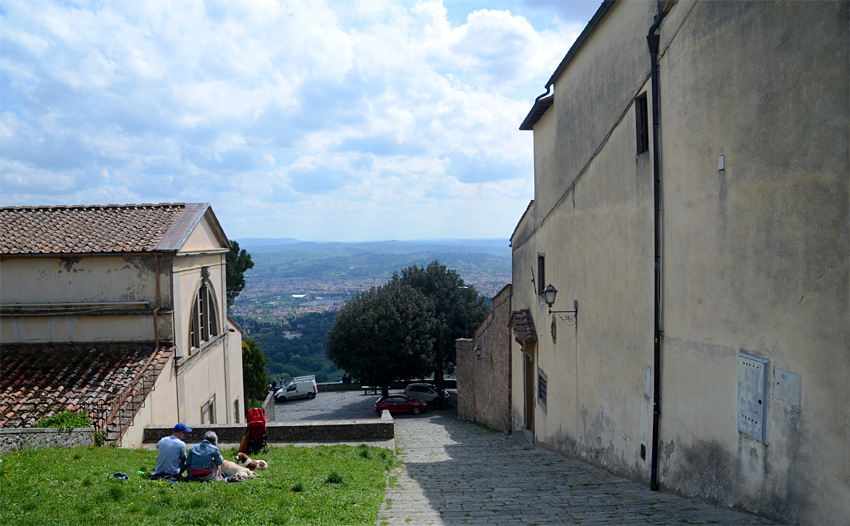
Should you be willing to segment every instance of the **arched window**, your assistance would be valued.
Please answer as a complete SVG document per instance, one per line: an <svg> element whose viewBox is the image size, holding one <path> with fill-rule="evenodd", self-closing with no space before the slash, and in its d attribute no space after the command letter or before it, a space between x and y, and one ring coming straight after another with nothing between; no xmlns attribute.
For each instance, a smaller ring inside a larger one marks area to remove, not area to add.
<svg viewBox="0 0 850 526"><path fill-rule="evenodd" d="M192 348L199 348L206 342L219 335L219 328L217 310L217 303L214 292L205 278L196 293L193 305L190 326L190 342Z"/></svg>

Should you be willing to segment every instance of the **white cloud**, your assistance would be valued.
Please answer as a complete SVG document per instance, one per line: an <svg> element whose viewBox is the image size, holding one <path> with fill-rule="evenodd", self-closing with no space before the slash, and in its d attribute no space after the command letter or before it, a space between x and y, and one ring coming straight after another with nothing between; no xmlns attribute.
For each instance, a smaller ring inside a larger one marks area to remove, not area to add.
<svg viewBox="0 0 850 526"><path fill-rule="evenodd" d="M2 145L0 200L4 205L168 201L210 201L230 237L283 235L308 239L357 239L509 236L532 194L531 134L516 129L582 26L538 27L507 9L485 9L486 3L469 2L465 19L453 23L441 1L339 0L146 1L125 3L21 1L5 1L0 12L0 90L0 138Z"/></svg>

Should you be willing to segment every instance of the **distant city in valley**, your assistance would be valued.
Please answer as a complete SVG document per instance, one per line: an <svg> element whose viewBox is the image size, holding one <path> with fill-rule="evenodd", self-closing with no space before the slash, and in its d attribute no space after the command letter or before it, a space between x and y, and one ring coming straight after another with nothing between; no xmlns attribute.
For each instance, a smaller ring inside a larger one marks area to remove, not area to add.
<svg viewBox="0 0 850 526"><path fill-rule="evenodd" d="M246 286L230 309L230 314L249 336L255 339L268 360L267 371L270 378L291 377L306 374L316 374L318 382L336 381L343 375L324 356L324 335L332 324L335 314L346 300L360 292L386 283L394 272L413 265L426 266L434 260L458 272L465 282L489 299L511 282L511 249L507 239L400 241L353 243L328 243L306 242L293 239L254 239L235 240L252 256L254 267L245 273Z"/></svg>
<svg viewBox="0 0 850 526"><path fill-rule="evenodd" d="M345 301L360 292L385 283L395 272L412 265L426 265L435 260L459 273L466 283L473 285L480 294L490 298L511 281L511 250L507 240L469 240L397 241L359 243L327 243L305 242L292 239L253 239L237 240L239 246L250 253L255 265L245 273L246 285L231 309L231 314L240 317L265 318L291 318L310 313L332 312L338 310Z"/></svg>

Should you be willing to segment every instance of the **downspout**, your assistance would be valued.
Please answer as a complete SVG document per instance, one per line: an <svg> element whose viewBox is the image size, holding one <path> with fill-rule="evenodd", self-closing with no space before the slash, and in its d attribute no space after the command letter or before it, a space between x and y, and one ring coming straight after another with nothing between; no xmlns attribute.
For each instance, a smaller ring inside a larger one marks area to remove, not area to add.
<svg viewBox="0 0 850 526"><path fill-rule="evenodd" d="M654 345L653 368L654 376L653 393L653 411L650 484L652 491L659 490L658 473L659 426L661 410L661 357L663 334L662 319L662 262L661 239L662 231L660 130L660 110L658 56L660 36L656 33L665 15L663 11L657 14L647 36L651 62L651 97L652 103L653 143L654 237Z"/></svg>
<svg viewBox="0 0 850 526"><path fill-rule="evenodd" d="M155 349L159 349L158 322L158 314L161 307L160 275L160 269L158 255L154 255L155 262L156 284L156 306L153 312L154 335L155 341Z"/></svg>

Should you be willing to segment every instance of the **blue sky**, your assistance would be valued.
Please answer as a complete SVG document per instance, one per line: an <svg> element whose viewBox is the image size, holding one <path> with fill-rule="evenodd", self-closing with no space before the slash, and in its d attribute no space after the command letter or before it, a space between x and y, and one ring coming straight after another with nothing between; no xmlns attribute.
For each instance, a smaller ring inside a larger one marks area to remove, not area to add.
<svg viewBox="0 0 850 526"><path fill-rule="evenodd" d="M460 238L508 238L533 195L532 134L517 129L547 80L601 2L566 0L431 1L358 0L78 1L4 0L0 5L0 202L3 206L169 202L210 202L229 237L288 237L319 241Z"/></svg>

